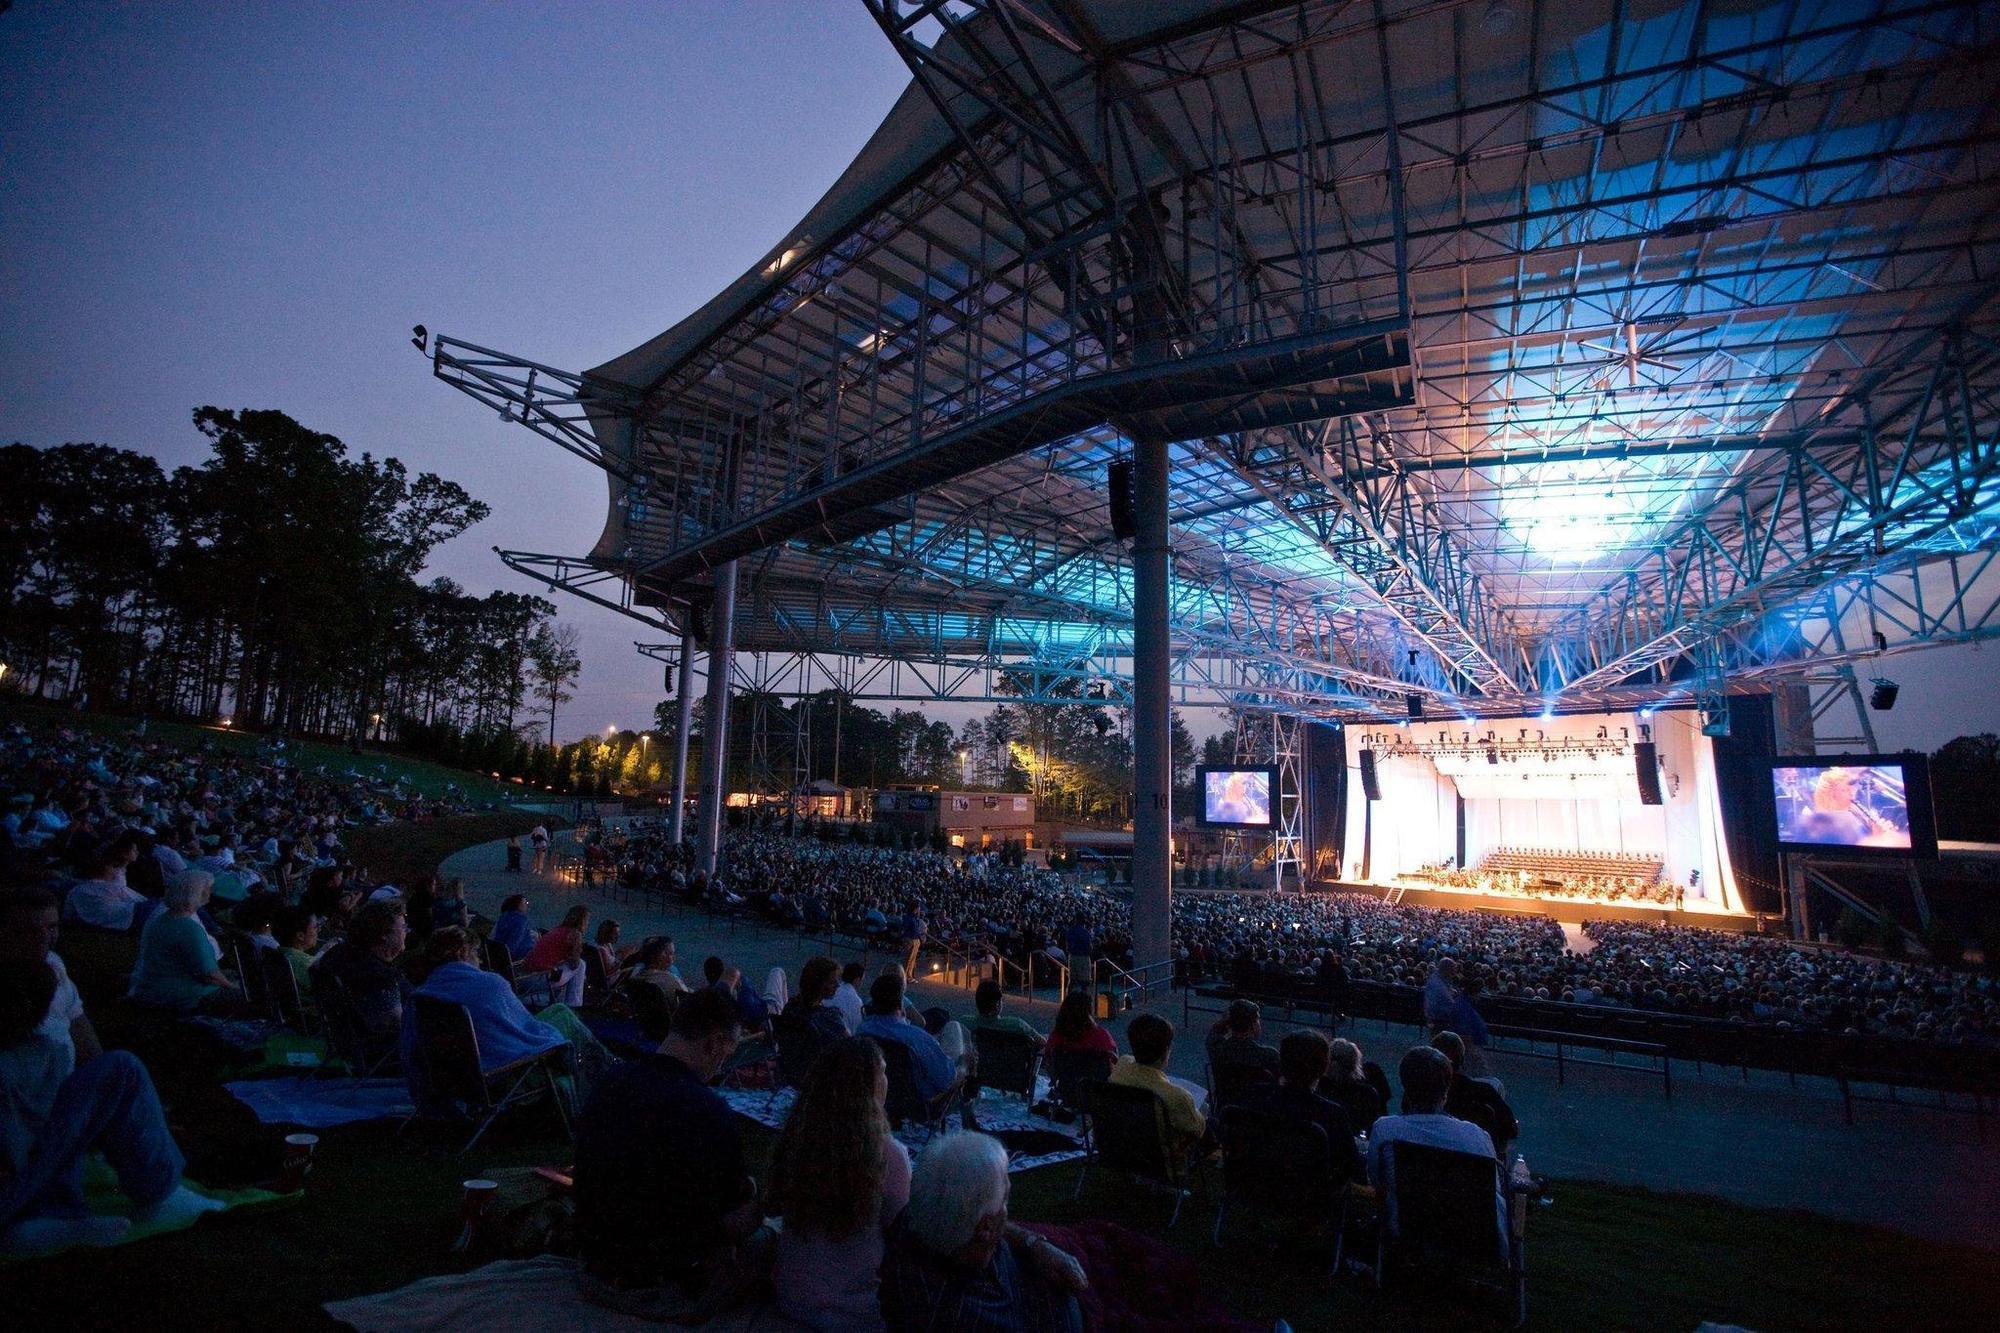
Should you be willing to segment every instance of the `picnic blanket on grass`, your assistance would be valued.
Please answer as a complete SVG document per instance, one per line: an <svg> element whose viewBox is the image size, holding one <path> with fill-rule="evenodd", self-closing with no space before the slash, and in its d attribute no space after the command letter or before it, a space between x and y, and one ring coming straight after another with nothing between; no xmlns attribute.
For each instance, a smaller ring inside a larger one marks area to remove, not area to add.
<svg viewBox="0 0 2000 1333"><path fill-rule="evenodd" d="M281 1077L230 1082L224 1085L231 1094L250 1108L261 1122L317 1129L410 1115L414 1110L405 1081L399 1078L376 1079Z"/></svg>
<svg viewBox="0 0 2000 1333"><path fill-rule="evenodd" d="M98 1215L132 1217L136 1210L131 1200L122 1192L115 1173L101 1155L93 1153L86 1158L83 1176L84 1198L91 1212ZM222 1213L201 1214L203 1218L238 1212L275 1210L299 1205L305 1197L304 1193L285 1194L254 1188L231 1190L209 1188L190 1180L183 1182L194 1192L224 1202ZM199 1218L173 1223L155 1222L134 1225L113 1247L126 1245L193 1226ZM30 1256L8 1256L0 1259L0 1267L29 1258L46 1258L53 1250Z"/></svg>
<svg viewBox="0 0 2000 1333"><path fill-rule="evenodd" d="M500 1260L466 1273L426 1278L394 1291L330 1302L323 1307L331 1317L364 1333L483 1333L499 1327L514 1333L575 1333L580 1329L657 1333L662 1325L589 1303L579 1287L575 1260L546 1254L528 1260ZM743 1310L698 1326L721 1333L793 1333L804 1328L766 1305Z"/></svg>
<svg viewBox="0 0 2000 1333"><path fill-rule="evenodd" d="M1035 1114L1017 1095L983 1091L972 1103L980 1130L995 1137L1009 1150L1009 1172L1020 1172L1082 1158L1085 1154L1081 1124L1062 1124ZM718 1091L737 1113L771 1128L781 1128L797 1094L792 1089L782 1089L774 1095L765 1089L725 1087ZM921 1126L907 1125L896 1134L915 1159L927 1138ZM956 1111L947 1117L946 1132L955 1131L960 1124ZM1046 1080L1042 1080L1037 1092L1046 1094Z"/></svg>

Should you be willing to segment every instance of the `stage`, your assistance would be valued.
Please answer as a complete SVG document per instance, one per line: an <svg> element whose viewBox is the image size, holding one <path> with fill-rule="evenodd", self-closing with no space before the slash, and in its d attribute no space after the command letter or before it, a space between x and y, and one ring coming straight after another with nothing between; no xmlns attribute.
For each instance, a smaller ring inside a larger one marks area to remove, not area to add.
<svg viewBox="0 0 2000 1333"><path fill-rule="evenodd" d="M1524 896L1400 884L1391 886L1348 881L1315 881L1309 891L1349 892L1381 898L1393 897L1401 904L1434 909L1472 910L1544 916L1559 922L1575 924L1591 920L1623 921L1682 926L1746 933L1758 932L1757 916L1710 910L1680 910L1573 899Z"/></svg>

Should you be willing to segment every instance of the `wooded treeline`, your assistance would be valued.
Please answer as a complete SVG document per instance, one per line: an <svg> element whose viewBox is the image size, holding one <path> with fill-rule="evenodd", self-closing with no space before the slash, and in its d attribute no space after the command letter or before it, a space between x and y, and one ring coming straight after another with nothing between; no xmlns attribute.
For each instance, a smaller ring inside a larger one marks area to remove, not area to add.
<svg viewBox="0 0 2000 1333"><path fill-rule="evenodd" d="M449 579L421 577L431 551L485 518L489 508L454 482L366 453L354 458L339 438L309 429L282 412L201 407L192 419L211 447L206 462L168 472L147 454L96 444L0 447L0 570L7 591L0 612L0 649L23 694L101 709L206 720L226 716L247 728L343 738L393 735L407 722L508 739L563 697L578 668L544 598L508 592L473 595Z"/></svg>

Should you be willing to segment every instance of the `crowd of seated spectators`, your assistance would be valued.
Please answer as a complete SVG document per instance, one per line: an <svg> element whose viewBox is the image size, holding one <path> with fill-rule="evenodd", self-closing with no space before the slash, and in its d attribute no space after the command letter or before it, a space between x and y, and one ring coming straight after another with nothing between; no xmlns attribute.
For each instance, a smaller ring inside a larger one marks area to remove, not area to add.
<svg viewBox="0 0 2000 1333"><path fill-rule="evenodd" d="M1952 1042L2000 1042L2000 993L1991 977L1973 972L1796 946L1763 937L1694 928L1595 923L1586 927L1600 947L1573 953L1558 924L1550 918L1419 907L1363 894L1268 894L1219 892L1175 896L1176 980L1189 984L1226 983L1248 993L1316 984L1336 1003L1353 983L1423 988L1440 958L1460 966L1461 1030L1475 1025L1482 996L1574 1003L1819 1030L1917 1036ZM788 838L760 832L731 835L713 881L691 870L691 857L655 834L615 839L622 876L807 931L842 930L900 948L907 927L897 919L915 907L924 918L925 940L973 958L994 952L1026 967L1036 954L1122 967L1130 966L1130 897L1031 867L1003 867L984 860Z"/></svg>
<svg viewBox="0 0 2000 1333"><path fill-rule="evenodd" d="M779 1311L807 1327L842 1330L1037 1329L1185 1326L1234 1330L1248 1327L1192 1290L1186 1267L1158 1241L1098 1222L1059 1228L1017 1225L1008 1217L1008 1154L998 1141L975 1130L931 1136L916 1162L891 1131L888 1049L912 1034L894 1031L903 1002L899 969L891 963L875 981L861 1035L849 1036L831 992L844 983L834 961L820 956L802 969L797 1012L830 1014L822 1043L789 1111L761 1183L748 1162L740 1121L710 1086L735 1057L746 1031L741 1008L725 987L705 988L683 999L659 1051L607 1072L579 1119L575 1163L576 1234L584 1294L594 1303L658 1321L693 1324L769 1293ZM1119 1067L1155 1069L1172 1045L1170 1023L1135 1020L1135 1055ZM1042 1034L1004 1015L990 994L980 999L983 1020L1041 1039Z"/></svg>
<svg viewBox="0 0 2000 1333"><path fill-rule="evenodd" d="M948 950L970 957L996 953L1018 969L1046 979L1049 964L1131 966L1130 914L1123 900L1035 866L1010 866L985 853L959 857L928 851L906 851L755 832L731 833L722 867L712 878L694 868L691 844L673 845L657 830L630 835L615 830L589 842L607 847L625 886L659 891L693 903L745 912L771 924L880 942L903 951L906 970L912 969L919 945Z"/></svg>

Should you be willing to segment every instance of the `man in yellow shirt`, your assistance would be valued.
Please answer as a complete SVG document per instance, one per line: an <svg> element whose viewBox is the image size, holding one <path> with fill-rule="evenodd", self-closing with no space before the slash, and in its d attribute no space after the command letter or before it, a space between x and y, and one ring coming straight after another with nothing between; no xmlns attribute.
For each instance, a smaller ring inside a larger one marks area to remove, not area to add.
<svg viewBox="0 0 2000 1333"><path fill-rule="evenodd" d="M1165 1071L1175 1034L1170 1021L1152 1014L1141 1014L1130 1022L1126 1038L1133 1054L1121 1059L1110 1075L1111 1084L1142 1088L1156 1095L1164 1105L1170 1161L1181 1162L1205 1139L1207 1124L1192 1095L1169 1079Z"/></svg>

